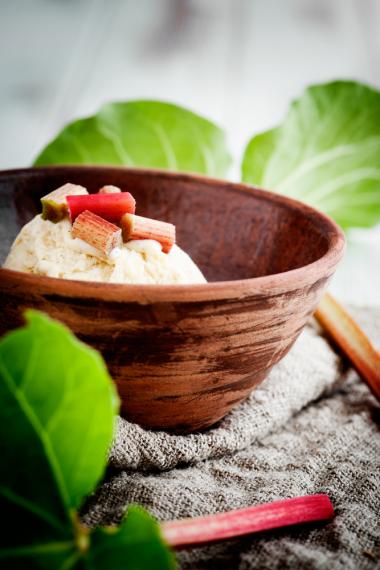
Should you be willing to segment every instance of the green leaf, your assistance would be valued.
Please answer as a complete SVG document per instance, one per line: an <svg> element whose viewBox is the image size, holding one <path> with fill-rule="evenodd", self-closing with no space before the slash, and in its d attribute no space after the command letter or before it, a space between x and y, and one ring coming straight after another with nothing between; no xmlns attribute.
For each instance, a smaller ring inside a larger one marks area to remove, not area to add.
<svg viewBox="0 0 380 570"><path fill-rule="evenodd" d="M126 517L119 527L115 528L110 527L96 530L92 533L91 546L88 555L88 568L95 568L99 570L145 570L149 569L162 570L169 570L175 567L173 554L165 545L158 524L144 510L138 507L130 507Z"/></svg>
<svg viewBox="0 0 380 570"><path fill-rule="evenodd" d="M242 179L247 182L252 182L250 178L252 170L252 165L254 162L254 175L256 180L260 180L264 177L267 166L274 151L279 133L281 128L275 128L257 135L251 139L245 151L245 155L242 166ZM246 156L248 160L244 160Z"/></svg>
<svg viewBox="0 0 380 570"><path fill-rule="evenodd" d="M338 81L309 87L300 98L293 102L283 123L277 128L253 137L246 148L242 165L242 180L247 182L300 199L324 211L335 219L344 228L364 226L371 226L380 221L380 92L365 85L350 81Z"/></svg>
<svg viewBox="0 0 380 570"><path fill-rule="evenodd" d="M14 569L67 570L94 570L113 569L133 570L151 568L166 570L173 568L174 558L161 536L158 524L142 509L132 507L120 527L90 530L79 524L75 510L86 495L92 491L105 469L107 452L111 442L118 403L116 393L103 361L99 354L79 341L61 324L35 311L27 311L27 326L6 335L0 342L0 420L6 434L0 441L0 510L4 523L0 537L0 566Z"/></svg>
<svg viewBox="0 0 380 570"><path fill-rule="evenodd" d="M97 352L81 343L62 325L35 311L27 311L27 326L10 333L0 341L0 422L5 433L0 442L0 490L1 512L4 523L0 538L0 556L27 556L45 559L64 559L74 548L72 514L73 510L81 505L84 496L93 491L105 468L108 448L112 440L117 402L116 393L103 361Z"/></svg>
<svg viewBox="0 0 380 570"><path fill-rule="evenodd" d="M105 104L95 116L75 121L62 130L54 140L40 153L35 162L35 166L58 164L109 164L158 168L180 171L197 172L220 177L225 176L231 161L226 145L223 131L207 120L181 107L166 103L154 101L133 101Z"/></svg>

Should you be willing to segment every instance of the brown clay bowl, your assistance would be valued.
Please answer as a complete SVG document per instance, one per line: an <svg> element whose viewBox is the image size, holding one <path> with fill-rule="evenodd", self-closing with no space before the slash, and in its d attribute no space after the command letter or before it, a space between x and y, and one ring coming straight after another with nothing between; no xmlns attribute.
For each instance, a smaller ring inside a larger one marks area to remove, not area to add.
<svg viewBox="0 0 380 570"><path fill-rule="evenodd" d="M93 192L105 184L114 184L132 192L137 200L139 214L176 223L179 246L188 251L211 283L199 285L158 286L152 285L116 285L56 279L0 269L0 334L20 325L23 311L28 307L36 308L67 324L79 338L101 351L118 388L125 417L146 427L181 432L190 432L207 428L222 418L263 380L271 369L288 351L312 314L344 251L344 237L338 226L323 214L294 200L248 186L194 175L147 170L106 167L76 167L72 166L8 171L0 172L0 237L2 261L19 229L40 210L39 197L68 181L81 184Z"/></svg>

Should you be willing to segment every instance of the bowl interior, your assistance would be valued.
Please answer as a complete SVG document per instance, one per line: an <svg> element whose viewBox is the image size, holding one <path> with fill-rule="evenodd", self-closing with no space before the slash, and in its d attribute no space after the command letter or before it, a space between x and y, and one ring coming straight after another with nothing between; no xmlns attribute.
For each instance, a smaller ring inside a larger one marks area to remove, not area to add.
<svg viewBox="0 0 380 570"><path fill-rule="evenodd" d="M0 264L4 259L13 240L22 226L40 211L40 197L66 182L82 184L91 192L96 192L103 184L113 184L131 192L137 200L137 214L172 222L176 225L178 244L191 255L209 281L220 281L255 277L284 272L301 267L319 259L327 252L329 245L327 233L322 219L314 215L308 208L259 190L248 190L242 186L210 180L201 177L140 170L105 167L59 167L51 169L41 169L7 172L0 173Z"/></svg>

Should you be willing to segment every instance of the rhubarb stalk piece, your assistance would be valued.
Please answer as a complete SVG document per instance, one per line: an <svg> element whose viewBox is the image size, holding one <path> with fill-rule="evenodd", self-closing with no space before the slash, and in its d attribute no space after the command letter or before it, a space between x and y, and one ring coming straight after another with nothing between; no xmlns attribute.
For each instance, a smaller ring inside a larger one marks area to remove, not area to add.
<svg viewBox="0 0 380 570"><path fill-rule="evenodd" d="M68 216L69 211L66 197L69 196L88 195L86 188L71 183L67 183L41 198L42 210L42 218L56 223Z"/></svg>
<svg viewBox="0 0 380 570"><path fill-rule="evenodd" d="M111 222L118 223L125 213L135 213L136 202L132 195L128 192L121 192L110 194L92 194L85 196L68 196L67 199L71 221L74 222L79 215L86 210L90 211L95 214Z"/></svg>
<svg viewBox="0 0 380 570"><path fill-rule="evenodd" d="M112 185L106 185L99 189L98 194L116 194L121 193L121 189L119 187Z"/></svg>
<svg viewBox="0 0 380 570"><path fill-rule="evenodd" d="M72 228L72 237L81 239L107 256L108 256L115 247L122 247L122 240L121 229L113 224L89 211L83 211L76 219Z"/></svg>
<svg viewBox="0 0 380 570"><path fill-rule="evenodd" d="M334 517L334 510L328 495L317 494L277 501L270 503L203 517L166 522L161 524L161 528L164 538L169 545L177 549L205 544L269 530L303 523L330 520Z"/></svg>
<svg viewBox="0 0 380 570"><path fill-rule="evenodd" d="M158 241L162 246L162 251L168 254L175 243L176 238L175 227L173 224L131 214L125 214L121 219L120 223L123 234L123 241L143 239L150 239Z"/></svg>
<svg viewBox="0 0 380 570"><path fill-rule="evenodd" d="M344 308L344 307L337 302L332 295L326 293L323 297L314 316L336 344L346 356L362 378L367 384L380 402L380 353L373 345L364 332Z"/></svg>

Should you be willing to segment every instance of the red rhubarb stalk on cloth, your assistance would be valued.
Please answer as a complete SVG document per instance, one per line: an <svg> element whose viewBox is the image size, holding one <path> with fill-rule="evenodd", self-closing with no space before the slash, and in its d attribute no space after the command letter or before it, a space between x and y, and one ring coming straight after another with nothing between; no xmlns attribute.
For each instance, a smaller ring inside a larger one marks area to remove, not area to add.
<svg viewBox="0 0 380 570"><path fill-rule="evenodd" d="M169 253L176 240L175 226L173 224L131 214L126 214L121 218L120 223L123 234L123 241L137 240L142 239L150 239L158 241L162 246L162 251L165 253Z"/></svg>
<svg viewBox="0 0 380 570"><path fill-rule="evenodd" d="M317 494L277 501L270 503L203 517L166 522L161 524L162 533L168 544L177 549L205 544L237 537L245 535L299 524L319 521L330 520L334 517L334 510L328 495Z"/></svg>
<svg viewBox="0 0 380 570"><path fill-rule="evenodd" d="M89 211L83 211L76 219L72 227L72 237L81 239L107 256L108 256L115 247L122 247L122 237L120 228L104 219Z"/></svg>
<svg viewBox="0 0 380 570"><path fill-rule="evenodd" d="M73 223L81 213L87 210L111 222L118 223L125 213L134 213L136 202L132 195L128 192L122 192L110 194L92 194L85 196L68 196L67 199L71 220Z"/></svg>
<svg viewBox="0 0 380 570"><path fill-rule="evenodd" d="M346 356L362 378L367 384L380 402L380 353L375 347L361 328L340 303L330 293L325 293L315 313L316 318L327 333Z"/></svg>

